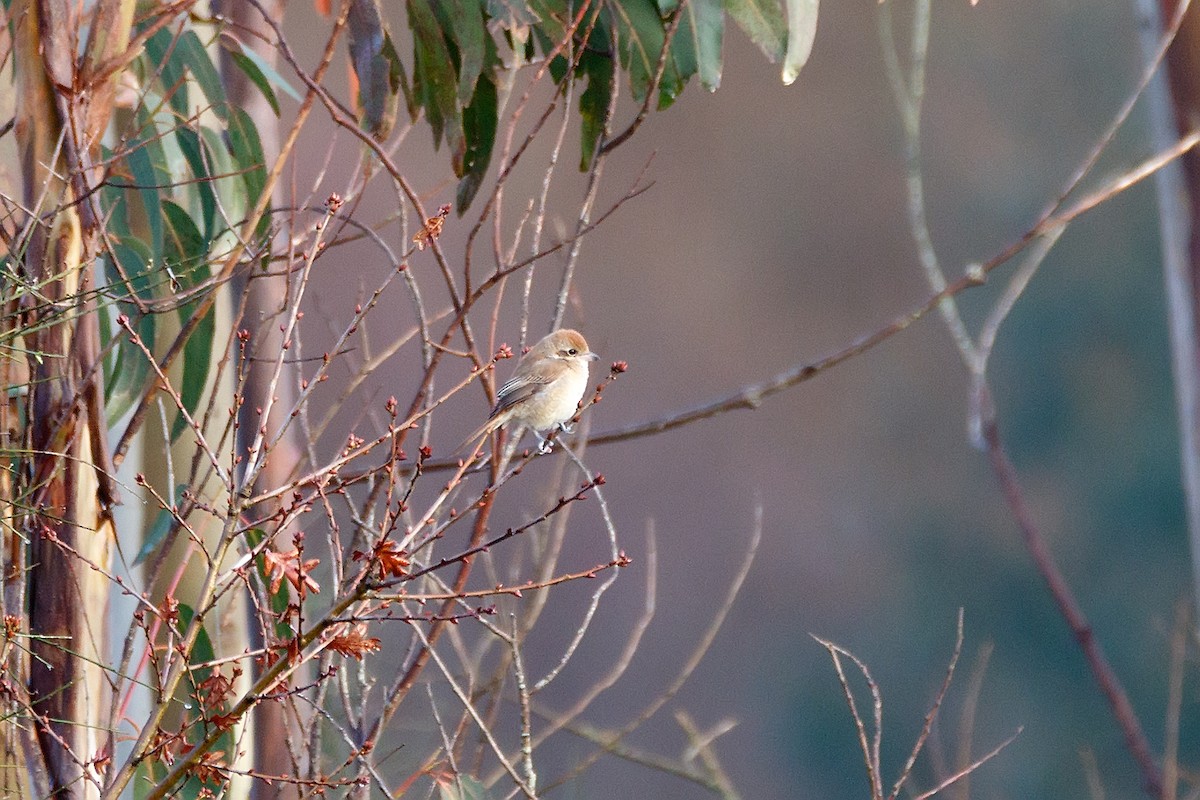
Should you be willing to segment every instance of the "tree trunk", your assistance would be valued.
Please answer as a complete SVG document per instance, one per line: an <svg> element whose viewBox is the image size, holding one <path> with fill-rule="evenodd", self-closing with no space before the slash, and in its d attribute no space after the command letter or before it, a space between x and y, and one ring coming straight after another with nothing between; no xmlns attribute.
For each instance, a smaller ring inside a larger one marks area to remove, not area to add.
<svg viewBox="0 0 1200 800"><path fill-rule="evenodd" d="M21 156L25 207L35 213L20 265L29 292L9 286L20 313L5 318L6 336L22 335L31 379L21 437L31 448L5 499L23 511L18 527L29 549L27 596L31 656L28 663L28 699L42 764L27 764L30 772L44 771L55 797L99 797L95 763L109 748L106 719L110 686L102 666L107 663L106 607L110 584L100 570L108 567L113 531L109 508L115 499L107 464L106 425L100 381L98 320L92 296L101 222L94 211L95 155L111 112L115 81L95 68L127 48L135 0L100 0L87 13L89 25L83 25L81 5L53 0L21 0L12 6L18 32L14 53L19 93L14 125ZM84 48L76 37L90 31Z"/></svg>

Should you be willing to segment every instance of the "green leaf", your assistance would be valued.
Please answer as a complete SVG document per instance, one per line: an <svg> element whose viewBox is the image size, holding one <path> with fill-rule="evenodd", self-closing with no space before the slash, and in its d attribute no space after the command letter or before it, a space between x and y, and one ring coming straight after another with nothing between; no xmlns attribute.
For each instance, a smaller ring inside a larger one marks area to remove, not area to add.
<svg viewBox="0 0 1200 800"><path fill-rule="evenodd" d="M228 109L222 81L218 70L195 31L188 29L180 37L173 57L180 59L191 73L217 116L223 120L227 119Z"/></svg>
<svg viewBox="0 0 1200 800"><path fill-rule="evenodd" d="M409 19L414 39L414 61L413 90L418 102L425 110L427 119L432 129L436 149L444 139L452 151L452 159L456 152L462 157L462 125L457 103L457 83L454 65L440 26L427 0L407 0Z"/></svg>
<svg viewBox="0 0 1200 800"><path fill-rule="evenodd" d="M105 386L106 411L112 420L118 419L128 411L135 399L140 397L150 370L145 352L131 342L124 331L119 331L114 357ZM118 264L137 295L148 300L154 295L153 281L157 278L153 271L148 248L141 242L130 237L112 243L112 250ZM152 348L155 341L156 317L150 314L137 318L135 305L128 301L119 301L119 309L136 321L135 330L146 345ZM106 283L116 291L124 291L125 284L113 263L105 257Z"/></svg>
<svg viewBox="0 0 1200 800"><path fill-rule="evenodd" d="M353 68L357 77L359 88L357 100L361 127L377 139L385 139L394 125L402 70L383 19L378 0L354 0L350 7L348 22L349 33L348 44Z"/></svg>
<svg viewBox="0 0 1200 800"><path fill-rule="evenodd" d="M199 195L203 227L206 238L212 238L217 206L215 192L202 149L199 135L192 129L180 126L174 132L175 139L187 163L195 182L191 184Z"/></svg>
<svg viewBox="0 0 1200 800"><path fill-rule="evenodd" d="M145 221L150 233L151 260L157 262L162 259L164 236L161 202L163 190L157 187L168 184L172 181L166 167L166 158L161 142L157 137L152 123L139 114L139 124L143 125L148 138L133 142L125 158L145 215Z"/></svg>
<svg viewBox="0 0 1200 800"><path fill-rule="evenodd" d="M193 664L210 662L216 659L211 640L202 624L189 658L189 663ZM182 633L191 623L195 615L193 608L185 603L180 603L178 608L179 632Z"/></svg>
<svg viewBox="0 0 1200 800"><path fill-rule="evenodd" d="M118 238L123 238L130 235L129 221L129 210L126 195L128 190L117 185L113 182L105 182L100 188L100 198L101 206L107 216L106 229L109 234ZM113 151L105 146L100 145L101 163L109 164L114 163L115 157Z"/></svg>
<svg viewBox="0 0 1200 800"><path fill-rule="evenodd" d="M166 225L166 236L165 245L166 261L182 288L189 288L199 284L209 275L206 261L207 241L188 213L176 202L166 199L162 204Z"/></svg>
<svg viewBox="0 0 1200 800"><path fill-rule="evenodd" d="M268 81L269 85L274 87L298 102L302 102L304 97L280 74L270 62L254 49L239 40L233 39L237 46L245 57L250 60L261 75ZM223 44L233 37L222 37Z"/></svg>
<svg viewBox="0 0 1200 800"><path fill-rule="evenodd" d="M142 546L134 559L133 565L136 566L144 562L158 547L174 527L175 518L168 508L160 508L149 530L145 534ZM179 484L174 491L172 502L176 507L182 501L183 493L187 488L187 484Z"/></svg>
<svg viewBox="0 0 1200 800"><path fill-rule="evenodd" d="M164 92L170 91L169 104L179 117L186 118L193 114L187 82L182 80L189 71L218 117L225 121L227 117L227 104L220 75L210 56L194 30L187 29L177 35L165 27L152 36L146 43L145 52L148 70L147 80L157 73Z"/></svg>
<svg viewBox="0 0 1200 800"><path fill-rule="evenodd" d="M498 23L503 30L514 31L538 24L541 20L525 0L486 0L486 10L488 17Z"/></svg>
<svg viewBox="0 0 1200 800"><path fill-rule="evenodd" d="M202 149L213 178L211 185L219 200L224 213L233 225L237 225L244 217L248 211L248 202L246 182L242 174L236 174L240 168L234 163L225 139L218 131L201 124L199 131ZM218 231L214 230L210 232L210 241L217 238ZM214 225L224 223L223 217L214 221Z"/></svg>
<svg viewBox="0 0 1200 800"><path fill-rule="evenodd" d="M698 72L702 85L711 92L719 88L722 70L722 43L724 32L724 12L720 0L692 0L685 7L673 49L685 41L694 58L694 68L686 71L679 69L685 76Z"/></svg>
<svg viewBox="0 0 1200 800"><path fill-rule="evenodd" d="M787 50L782 68L781 79L785 86L794 82L800 70L809 58L815 38L819 5L818 0L786 0L788 15L788 39Z"/></svg>
<svg viewBox="0 0 1200 800"><path fill-rule="evenodd" d="M769 61L773 63L783 57L787 38L787 26L778 0L724 0L725 9L737 24L762 51Z"/></svg>
<svg viewBox="0 0 1200 800"><path fill-rule="evenodd" d="M442 0L434 6L443 29L449 36L457 51L458 63L457 99L461 106L469 105L475 93L475 84L483 69L485 54L485 39L486 29L479 0Z"/></svg>
<svg viewBox="0 0 1200 800"><path fill-rule="evenodd" d="M402 62L395 48L393 39L389 35L385 37L383 55L392 67L395 81L398 85L405 101L405 106L411 120L415 121L419 112L419 102L414 89L410 88L410 84Z"/></svg>
<svg viewBox="0 0 1200 800"><path fill-rule="evenodd" d="M463 173L457 189L456 203L459 216L464 213L474 198L488 169L495 139L498 116L498 101L496 88L490 77L485 75L477 81L474 96L463 114L463 124L466 148L463 164Z"/></svg>
<svg viewBox="0 0 1200 800"><path fill-rule="evenodd" d="M604 125L614 86L614 63L612 57L588 51L580 58L579 70L589 78L587 87L580 97L581 131L581 155L580 168L582 172L589 169L600 139L604 132Z"/></svg>
<svg viewBox="0 0 1200 800"><path fill-rule="evenodd" d="M238 106L230 109L228 129L229 148L236 169L243 172L242 178L247 189L248 209L252 208L257 202L266 185L265 159L257 129L248 114ZM264 236L269 225L269 214L264 214L256 229L256 235Z"/></svg>
<svg viewBox="0 0 1200 800"><path fill-rule="evenodd" d="M229 51L228 54L231 60L261 92L277 118L281 115L281 111L278 100L269 82L256 63L241 52Z"/></svg>
<svg viewBox="0 0 1200 800"><path fill-rule="evenodd" d="M182 118L190 116L188 83L184 80L186 73L182 59L176 57L177 46L175 34L169 28L163 28L148 39L145 46L146 74L143 78L148 81L157 73L164 92L171 91L167 99L172 109Z"/></svg>
<svg viewBox="0 0 1200 800"><path fill-rule="evenodd" d="M208 243L185 210L172 201L164 201L163 206L169 231L166 244L167 262L181 290L193 289L211 276L207 257ZM185 344L183 354L183 376L179 392L184 407L194 419L208 381L215 330L215 310L210 308ZM178 414L171 430L171 441L175 440L188 426L183 414ZM196 310L197 302L193 301L183 305L179 311L181 322L185 324Z"/></svg>
<svg viewBox="0 0 1200 800"><path fill-rule="evenodd" d="M628 70L633 99L640 103L644 101L652 83L662 51L665 35L664 24L651 0L626 0L609 6L616 19L622 66ZM668 58L659 85L659 99L658 106L660 110L670 106L683 88L685 76L681 76L674 58Z"/></svg>

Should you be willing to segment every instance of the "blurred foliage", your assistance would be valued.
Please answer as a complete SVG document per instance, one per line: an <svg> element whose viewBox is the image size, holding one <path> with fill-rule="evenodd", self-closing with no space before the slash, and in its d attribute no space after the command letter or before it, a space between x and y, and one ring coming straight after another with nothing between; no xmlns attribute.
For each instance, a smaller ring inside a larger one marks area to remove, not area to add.
<svg viewBox="0 0 1200 800"><path fill-rule="evenodd" d="M107 220L108 251L102 260L106 283L118 311L126 316L141 341L119 336L109 358L104 400L111 420L127 412L144 391L150 372L142 347L154 349L164 313L175 313L180 325L187 325L198 309L199 299L212 288L213 267L233 245L239 228L263 191L266 177L264 157L257 130L245 111L227 101L222 80L206 43L195 27L163 28L152 35L132 68L137 77L138 94L130 100L115 145L103 152L114 176L104 184L99 197ZM200 316L184 347L184 370L189 378L181 383L182 401L189 415L196 413L207 384L215 333L212 309ZM264 72L256 60L245 57L233 61L277 107L272 85L292 93L275 72ZM173 440L187 428L186 417L180 413L170 429ZM258 242L266 236L268 219L264 214L253 230ZM106 334L113 334L113 320L102 314Z"/></svg>

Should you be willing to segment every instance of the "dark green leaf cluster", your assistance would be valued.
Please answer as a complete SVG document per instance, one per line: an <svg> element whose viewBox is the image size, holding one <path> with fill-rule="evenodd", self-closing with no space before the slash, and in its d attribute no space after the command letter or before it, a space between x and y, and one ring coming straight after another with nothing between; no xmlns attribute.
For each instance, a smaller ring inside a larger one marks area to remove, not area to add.
<svg viewBox="0 0 1200 800"><path fill-rule="evenodd" d="M784 55L788 32L779 0L613 0L584 3L555 0L406 0L406 13L414 44L409 71L397 55L377 0L355 2L350 14L351 56L359 84L358 107L363 128L379 138L391 130L399 92L414 122L422 112L432 130L435 146L446 143L458 182L457 207L461 214L477 194L489 164L498 124L500 72L509 63L528 63L539 57L550 59L551 74L560 87L579 79L586 84L578 102L581 121L581 168L587 169L603 136L619 72L626 74L632 99L641 105L656 91L659 110L671 106L694 74L709 91L718 89L722 70L722 50L726 14L774 61Z"/></svg>

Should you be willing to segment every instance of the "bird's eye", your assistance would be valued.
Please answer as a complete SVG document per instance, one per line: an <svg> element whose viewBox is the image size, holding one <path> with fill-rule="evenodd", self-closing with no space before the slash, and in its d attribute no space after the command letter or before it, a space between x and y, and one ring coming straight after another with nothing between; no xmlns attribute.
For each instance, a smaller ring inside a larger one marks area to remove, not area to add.
<svg viewBox="0 0 1200 800"><path fill-rule="evenodd" d="M567 349L567 353L569 356L573 356L578 355L578 350L574 348Z"/></svg>

